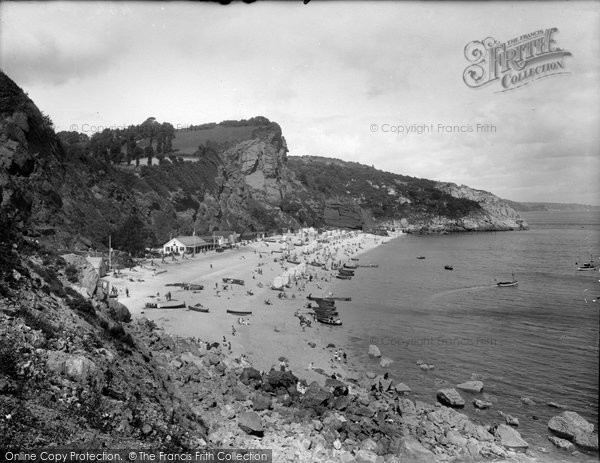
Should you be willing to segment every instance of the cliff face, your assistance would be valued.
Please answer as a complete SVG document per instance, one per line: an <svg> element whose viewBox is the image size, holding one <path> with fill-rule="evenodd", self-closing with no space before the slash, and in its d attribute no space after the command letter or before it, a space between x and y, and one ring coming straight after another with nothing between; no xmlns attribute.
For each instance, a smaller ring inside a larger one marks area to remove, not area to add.
<svg viewBox="0 0 600 463"><path fill-rule="evenodd" d="M196 132L180 134L189 147L198 146L194 162L185 162L174 153L151 166L137 166L109 159L108 148L99 151L94 137L84 143L71 133L54 134L50 119L42 114L21 89L4 74L0 74L0 214L3 221L15 224L25 233L63 248L104 247L111 234L114 247L136 252L162 243L175 234L209 234L214 230L258 231L313 226L321 227L370 228L377 225L399 226L415 231L506 230L526 227L515 211L491 193L381 171L360 164L319 157L288 157L286 143L279 125L261 116L245 121L227 121ZM125 149L123 134L116 132L108 137ZM138 139L138 143L149 145L149 139ZM101 140L107 141L107 134L103 133Z"/></svg>
<svg viewBox="0 0 600 463"><path fill-rule="evenodd" d="M528 225L520 216L517 211L510 206L509 203L487 191L473 189L464 185L459 186L453 183L437 182L437 188L457 198L465 198L477 202L485 213L471 217L466 217L463 222L464 227L473 230L516 230L527 229Z"/></svg>

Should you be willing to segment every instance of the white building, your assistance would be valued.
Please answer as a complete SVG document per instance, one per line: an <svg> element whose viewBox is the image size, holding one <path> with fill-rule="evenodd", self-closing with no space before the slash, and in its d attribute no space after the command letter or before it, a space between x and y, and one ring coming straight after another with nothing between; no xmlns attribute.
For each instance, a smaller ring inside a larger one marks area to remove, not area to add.
<svg viewBox="0 0 600 463"><path fill-rule="evenodd" d="M214 247L213 243L209 243L203 239L197 236L179 236L174 238L173 238L163 245L162 249L164 254L176 253L177 254L200 252L204 250L212 249Z"/></svg>

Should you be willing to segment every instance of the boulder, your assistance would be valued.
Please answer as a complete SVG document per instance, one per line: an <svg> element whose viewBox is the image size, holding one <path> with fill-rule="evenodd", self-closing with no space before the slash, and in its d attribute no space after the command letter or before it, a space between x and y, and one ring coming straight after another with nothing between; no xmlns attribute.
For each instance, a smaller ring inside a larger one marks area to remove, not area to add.
<svg viewBox="0 0 600 463"><path fill-rule="evenodd" d="M252 408L257 411L267 410L271 408L272 408L272 404L271 397L265 394L257 394L254 399L252 404Z"/></svg>
<svg viewBox="0 0 600 463"><path fill-rule="evenodd" d="M470 392L477 393L481 392L482 391L484 386L483 382L479 381L467 381L456 386L458 389Z"/></svg>
<svg viewBox="0 0 600 463"><path fill-rule="evenodd" d="M569 451L574 449L574 445L570 442L567 440L559 438L555 436L548 436L548 439L556 446L564 450L568 450Z"/></svg>
<svg viewBox="0 0 600 463"><path fill-rule="evenodd" d="M331 378L327 378L325 382L325 389L329 390L333 395L337 397L339 396L348 395L348 388L346 384L339 380Z"/></svg>
<svg viewBox="0 0 600 463"><path fill-rule="evenodd" d="M100 278L96 270L95 270L91 265L83 269L82 276L82 285L86 290L89 296L91 297L95 294L98 282Z"/></svg>
<svg viewBox="0 0 600 463"><path fill-rule="evenodd" d="M519 420L516 418L510 415L505 415L505 421L507 425L518 427L519 425Z"/></svg>
<svg viewBox="0 0 600 463"><path fill-rule="evenodd" d="M489 408L493 405L492 402L485 401L480 399L474 399L473 402L474 407L480 409L485 409Z"/></svg>
<svg viewBox="0 0 600 463"><path fill-rule="evenodd" d="M527 442L521 438L520 434L513 428L509 426L504 424L500 424L496 429L494 434L499 443L506 448L511 449L525 449L529 446Z"/></svg>
<svg viewBox="0 0 600 463"><path fill-rule="evenodd" d="M465 403L464 399L460 395L455 389L451 388L446 388L438 390L437 394L437 398L439 402L443 404L451 407L460 408L464 407Z"/></svg>
<svg viewBox="0 0 600 463"><path fill-rule="evenodd" d="M247 367L243 369L243 370L240 376L240 382L246 385L250 385L253 382L261 382L262 378L259 371L251 367Z"/></svg>
<svg viewBox="0 0 600 463"><path fill-rule="evenodd" d="M400 394L407 394L411 392L411 388L404 383L397 383L394 388L397 393Z"/></svg>
<svg viewBox="0 0 600 463"><path fill-rule="evenodd" d="M562 409L566 408L566 407L562 405L555 402L548 402L546 405L553 408L557 408Z"/></svg>
<svg viewBox="0 0 600 463"><path fill-rule="evenodd" d="M127 307L113 298L109 298L108 302L109 312L112 319L119 322L123 322L128 323L131 319L131 315Z"/></svg>
<svg viewBox="0 0 600 463"><path fill-rule="evenodd" d="M299 379L290 371L270 370L266 378L266 382L275 390L280 389L287 389L291 386L295 387Z"/></svg>
<svg viewBox="0 0 600 463"><path fill-rule="evenodd" d="M372 344L370 346L369 344L368 352L369 356L375 357L376 358L380 358L382 355L379 349L376 345Z"/></svg>
<svg viewBox="0 0 600 463"><path fill-rule="evenodd" d="M593 432L589 432L591 433L586 433L576 434L574 438L574 443L581 447L582 447L588 450L598 451L599 447L598 446L598 434Z"/></svg>
<svg viewBox="0 0 600 463"><path fill-rule="evenodd" d="M574 412L566 411L559 415L551 418L548 423L548 428L559 437L571 440L577 435L583 435L592 433L594 429L594 425L588 422L578 414Z"/></svg>
<svg viewBox="0 0 600 463"><path fill-rule="evenodd" d="M387 357L383 357L380 361L380 367L385 368L389 367L393 362L393 360Z"/></svg>
<svg viewBox="0 0 600 463"><path fill-rule="evenodd" d="M258 436L262 436L264 432L262 421L260 417L256 412L252 411L253 412L241 412L238 417L238 426L244 431L249 434Z"/></svg>
<svg viewBox="0 0 600 463"><path fill-rule="evenodd" d="M74 381L84 381L95 374L97 370L95 363L85 357L66 354L62 352L53 351L49 351L46 365L48 369L60 374L64 374Z"/></svg>
<svg viewBox="0 0 600 463"><path fill-rule="evenodd" d="M399 460L414 463L430 463L437 460L435 454L423 446L415 437L409 436L400 439L397 445L398 449L396 453L401 459Z"/></svg>

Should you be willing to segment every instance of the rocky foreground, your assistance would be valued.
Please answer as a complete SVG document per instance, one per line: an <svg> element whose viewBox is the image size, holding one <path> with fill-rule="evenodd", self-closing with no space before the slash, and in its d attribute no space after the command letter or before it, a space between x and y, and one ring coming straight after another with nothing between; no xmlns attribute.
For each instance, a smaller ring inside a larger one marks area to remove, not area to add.
<svg viewBox="0 0 600 463"><path fill-rule="evenodd" d="M132 320L126 307L98 291L92 299L82 296L84 288L66 283L66 261L24 242L20 244L30 256L21 259L3 246L3 257L13 268L5 275L0 294L0 446L23 449L65 445L81 448L126 448L177 451L207 448L272 448L274 461L322 461L363 462L487 460L546 461L540 449L531 450L511 424L476 425L456 409L465 405L456 389L440 389L435 406L406 398L411 389L386 377L367 373L359 379L330 377L308 384L290 371L257 371L241 356L232 355L224 345L170 335L146 319ZM597 435L592 425L573 412L564 412L549 421L552 443L577 456L584 449L597 450ZM483 385L473 381L458 385L457 389L480 391Z"/></svg>

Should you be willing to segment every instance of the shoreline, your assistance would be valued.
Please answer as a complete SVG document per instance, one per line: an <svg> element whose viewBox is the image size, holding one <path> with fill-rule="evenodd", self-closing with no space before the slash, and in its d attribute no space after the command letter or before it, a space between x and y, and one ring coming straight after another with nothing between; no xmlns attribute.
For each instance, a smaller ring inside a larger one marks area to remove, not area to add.
<svg viewBox="0 0 600 463"><path fill-rule="evenodd" d="M283 246L279 243L259 241L218 254L211 252L173 261L166 257L165 263L120 270L120 277L107 276L103 278L119 290L118 300L126 306L134 318L147 317L171 334L222 343L224 338L231 346L231 352L238 356L244 354L257 369L267 371L274 366L279 367L279 357L286 357L288 368L301 374L308 381L324 382L326 376L336 373L345 377L352 376L353 362L346 363L332 361L336 349L327 347L327 334L330 329L344 329L324 325L307 316L312 325L303 329L296 314L306 314L307 295L328 295L336 270L326 270L308 265L304 274L283 291L287 298L278 298L279 292L270 288L274 278L296 266L281 258L285 255L278 252ZM311 243L293 248L291 255L306 262L328 258L329 262L343 263L395 238L350 231L325 243ZM167 291L171 293L172 300L185 302L188 307L198 303L210 309L208 313L195 312L188 309L145 309L146 302L164 302ZM204 290L189 291L166 284L184 283L203 284ZM241 317L225 313L229 310L251 310L253 315ZM222 278L244 279L244 285L224 284ZM249 325L239 325L240 318ZM270 299L271 305L265 305L265 299ZM128 289L129 297L124 294ZM340 315L343 320L343 308Z"/></svg>

